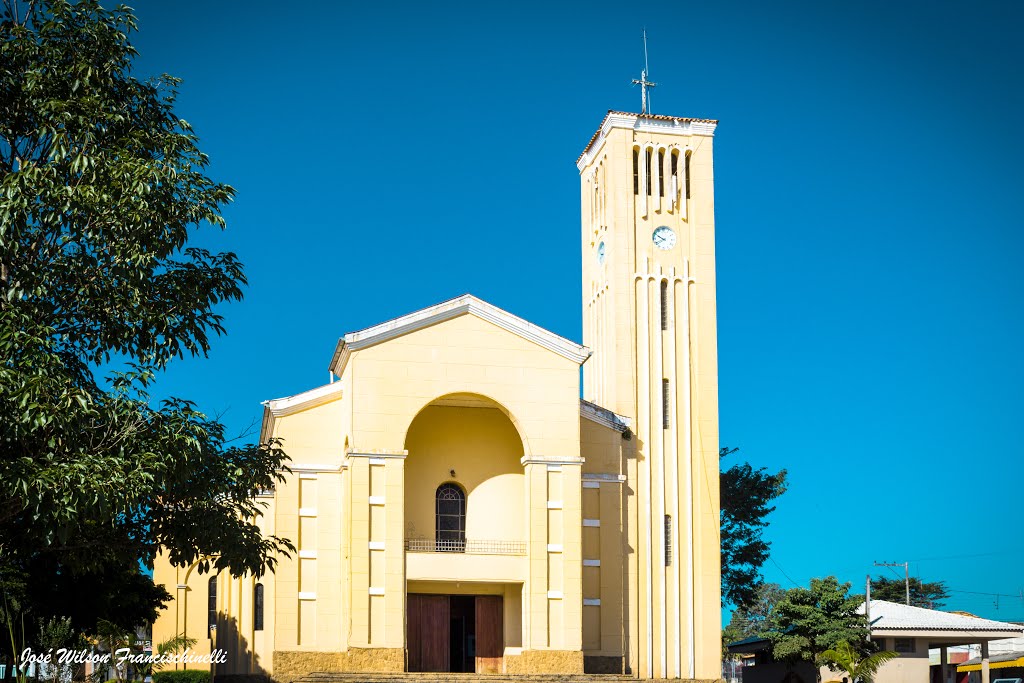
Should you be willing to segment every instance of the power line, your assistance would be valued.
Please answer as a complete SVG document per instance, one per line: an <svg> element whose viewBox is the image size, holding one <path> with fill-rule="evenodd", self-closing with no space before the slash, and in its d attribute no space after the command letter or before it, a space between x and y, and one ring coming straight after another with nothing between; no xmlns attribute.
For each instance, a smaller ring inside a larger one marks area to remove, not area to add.
<svg viewBox="0 0 1024 683"><path fill-rule="evenodd" d="M782 568L773 557L769 556L770 560L783 575L783 576L793 584L793 586L798 588L801 586L791 578Z"/></svg>

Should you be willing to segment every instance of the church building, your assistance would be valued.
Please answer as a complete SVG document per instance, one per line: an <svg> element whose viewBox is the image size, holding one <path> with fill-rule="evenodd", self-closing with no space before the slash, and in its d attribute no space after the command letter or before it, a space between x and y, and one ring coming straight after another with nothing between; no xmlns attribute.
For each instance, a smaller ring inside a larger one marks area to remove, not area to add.
<svg viewBox="0 0 1024 683"><path fill-rule="evenodd" d="M261 495L267 509L258 522L265 533L290 539L298 551L261 579L208 574L158 558L154 577L174 598L154 625L154 643L180 633L198 640L193 653L226 650L226 662L213 665L215 675L257 674L288 682L319 672L469 672L504 675L614 673L640 678L720 679L721 675L720 568L715 262L712 146L716 121L611 111L580 155L583 344L567 339L468 294L343 336L328 363L335 382L264 404L261 438L280 437L292 463L285 482Z"/></svg>

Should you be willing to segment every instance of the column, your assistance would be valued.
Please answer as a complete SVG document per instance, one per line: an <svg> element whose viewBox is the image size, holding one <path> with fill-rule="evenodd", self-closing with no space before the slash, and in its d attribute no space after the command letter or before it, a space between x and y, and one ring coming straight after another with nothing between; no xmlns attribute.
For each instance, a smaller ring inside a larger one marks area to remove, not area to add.
<svg viewBox="0 0 1024 683"><path fill-rule="evenodd" d="M941 683L949 683L948 674L948 654L946 645L940 645L940 661Z"/></svg>
<svg viewBox="0 0 1024 683"><path fill-rule="evenodd" d="M524 673L582 673L582 539L581 472L582 458L560 458L530 456L522 458L527 483L528 525L528 556L529 568L524 597L527 603L524 642Z"/></svg>
<svg viewBox="0 0 1024 683"><path fill-rule="evenodd" d="M988 641L983 641L981 644L981 683L990 683L990 678L989 645Z"/></svg>
<svg viewBox="0 0 1024 683"><path fill-rule="evenodd" d="M395 452L349 452L348 457L349 548L350 586L348 601L351 627L347 667L353 671L403 671L405 658L404 473L405 451Z"/></svg>

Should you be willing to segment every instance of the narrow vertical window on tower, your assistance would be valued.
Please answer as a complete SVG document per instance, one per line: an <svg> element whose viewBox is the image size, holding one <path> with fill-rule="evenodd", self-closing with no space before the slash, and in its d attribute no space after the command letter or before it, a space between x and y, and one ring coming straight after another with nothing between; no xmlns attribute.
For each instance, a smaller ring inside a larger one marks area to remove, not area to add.
<svg viewBox="0 0 1024 683"><path fill-rule="evenodd" d="M644 171L646 182L646 193L648 196L652 195L652 148L647 148L645 151L645 166Z"/></svg>
<svg viewBox="0 0 1024 683"><path fill-rule="evenodd" d="M257 583L254 588L253 609L253 627L255 631L262 631L264 628L264 587L262 583Z"/></svg>
<svg viewBox="0 0 1024 683"><path fill-rule="evenodd" d="M661 322L661 329L666 332L669 328L668 303L668 282L664 279L661 283L660 292Z"/></svg>
<svg viewBox="0 0 1024 683"><path fill-rule="evenodd" d="M690 200L691 194L691 178L690 180L691 172L691 152L687 151L685 155L684 162L685 188L685 198Z"/></svg>
<svg viewBox="0 0 1024 683"><path fill-rule="evenodd" d="M635 147L633 149L633 189L634 195L639 195L639 149Z"/></svg>
<svg viewBox="0 0 1024 683"><path fill-rule="evenodd" d="M217 620L217 579L215 575L208 580L208 628L216 628Z"/></svg>
<svg viewBox="0 0 1024 683"><path fill-rule="evenodd" d="M671 515L665 515L664 520L664 538L665 560L665 566L671 566L672 564L673 549L672 544L672 519Z"/></svg>
<svg viewBox="0 0 1024 683"><path fill-rule="evenodd" d="M669 379L665 378L663 381L662 389L663 387L663 429L670 429L670 384Z"/></svg>
<svg viewBox="0 0 1024 683"><path fill-rule="evenodd" d="M658 151L658 179L659 197L665 197L665 152L663 148Z"/></svg>

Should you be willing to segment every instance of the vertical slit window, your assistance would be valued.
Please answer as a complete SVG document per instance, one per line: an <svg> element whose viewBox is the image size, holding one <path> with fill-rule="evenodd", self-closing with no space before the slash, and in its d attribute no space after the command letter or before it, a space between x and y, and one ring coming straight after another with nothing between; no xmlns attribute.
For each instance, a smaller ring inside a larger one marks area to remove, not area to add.
<svg viewBox="0 0 1024 683"><path fill-rule="evenodd" d="M669 328L668 303L668 282L663 280L661 283L660 291L661 317L661 329L666 332Z"/></svg>
<svg viewBox="0 0 1024 683"><path fill-rule="evenodd" d="M649 197L652 193L652 148L647 148L645 151L645 166L644 171L646 182L646 193Z"/></svg>
<svg viewBox="0 0 1024 683"><path fill-rule="evenodd" d="M690 199L691 195L691 153L687 152L684 159L685 187L685 195L686 199Z"/></svg>
<svg viewBox="0 0 1024 683"><path fill-rule="evenodd" d="M264 630L264 587L262 583L257 583L254 588L253 607L253 623L255 632Z"/></svg>
<svg viewBox="0 0 1024 683"><path fill-rule="evenodd" d="M436 493L436 532L435 549L439 552L465 552L466 501L465 494L458 485L450 483L440 485Z"/></svg>
<svg viewBox="0 0 1024 683"><path fill-rule="evenodd" d="M634 195L639 195L639 150L635 147L633 150L633 189Z"/></svg>
<svg viewBox="0 0 1024 683"><path fill-rule="evenodd" d="M208 582L208 628L215 628L217 624L217 576L212 576Z"/></svg>
<svg viewBox="0 0 1024 683"><path fill-rule="evenodd" d="M662 390L663 388L663 429L670 429L670 384L669 379L663 379Z"/></svg>
<svg viewBox="0 0 1024 683"><path fill-rule="evenodd" d="M659 197L665 197L665 185L664 181L665 177L665 154L664 150L659 150L658 155L659 165L658 177Z"/></svg>
<svg viewBox="0 0 1024 683"><path fill-rule="evenodd" d="M672 519L671 515L665 515L664 520L664 538L665 560L665 566L671 566L672 564L673 549L672 544Z"/></svg>

